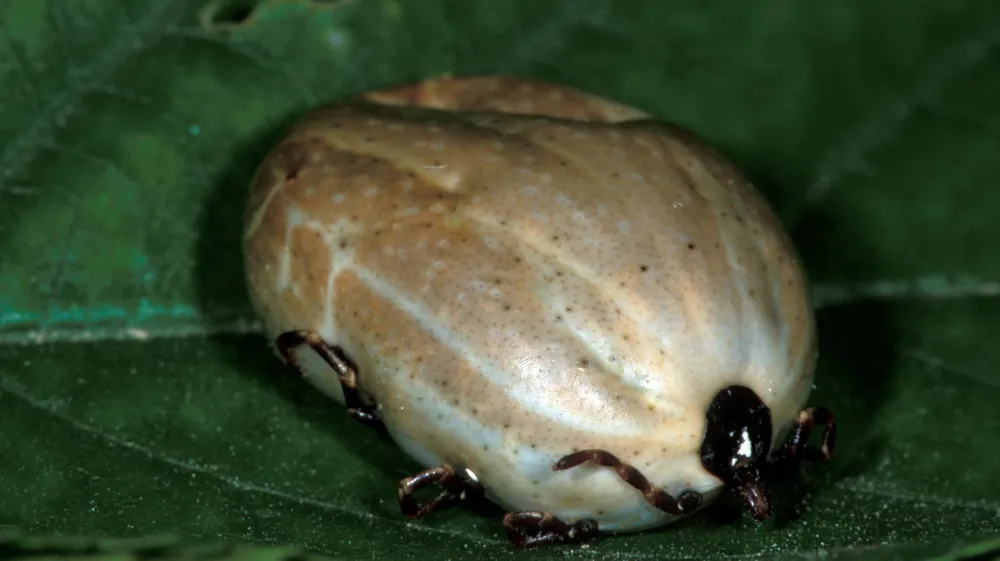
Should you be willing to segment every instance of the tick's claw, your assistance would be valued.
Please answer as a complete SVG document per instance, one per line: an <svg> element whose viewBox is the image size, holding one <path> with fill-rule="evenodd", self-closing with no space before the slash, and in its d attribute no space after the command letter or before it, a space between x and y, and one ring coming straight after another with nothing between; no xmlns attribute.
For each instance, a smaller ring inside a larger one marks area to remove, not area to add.
<svg viewBox="0 0 1000 561"><path fill-rule="evenodd" d="M779 454L776 454L771 463L776 464L782 463L797 459L813 462L827 461L833 456L836 440L836 428L835 417L831 411L823 407L803 409L799 414L796 427ZM824 430L820 446L816 448L807 445L812 429L817 424L822 425Z"/></svg>
<svg viewBox="0 0 1000 561"><path fill-rule="evenodd" d="M596 537L599 533L598 523L591 519L585 519L569 524L546 512L525 512L509 512L504 518L503 524L510 540L517 549L523 549L556 543L567 543L588 541Z"/></svg>
<svg viewBox="0 0 1000 561"><path fill-rule="evenodd" d="M375 427L381 425L381 418L376 408L372 407L373 408L367 408L349 409L348 412L357 421L368 426Z"/></svg>
<svg viewBox="0 0 1000 561"><path fill-rule="evenodd" d="M481 485L466 479L457 474L450 465L442 465L434 468L428 469L400 481L398 492L400 508L404 515L411 519L421 518L453 503L470 500L478 500L484 497L484 491ZM414 493L419 490L435 483L444 489L436 498L424 503L418 503Z"/></svg>
<svg viewBox="0 0 1000 561"><path fill-rule="evenodd" d="M703 498L701 493L689 490L680 494L677 501L682 513L689 513L698 509L702 505Z"/></svg>
<svg viewBox="0 0 1000 561"><path fill-rule="evenodd" d="M309 346L315 352L337 373L349 414L355 419L366 425L375 427L382 424L375 403L365 403L360 394L357 381L357 371L339 348L327 344L318 333L306 330L293 331L285 332L277 336L276 345L286 362L302 372L302 368L298 365L293 351L297 347L304 344Z"/></svg>

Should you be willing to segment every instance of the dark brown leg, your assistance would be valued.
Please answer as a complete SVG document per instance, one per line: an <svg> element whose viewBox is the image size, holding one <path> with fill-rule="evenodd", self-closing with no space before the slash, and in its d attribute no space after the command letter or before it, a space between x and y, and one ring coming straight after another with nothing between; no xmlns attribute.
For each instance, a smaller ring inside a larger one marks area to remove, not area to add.
<svg viewBox="0 0 1000 561"><path fill-rule="evenodd" d="M417 519L436 511L442 507L455 502L480 499L484 497L484 488L479 484L471 481L457 474L451 466L447 465L437 467L425 470L413 476L400 480L398 494L400 508L404 515L411 519ZM420 505L414 496L415 491L432 484L438 484L444 491L436 498Z"/></svg>
<svg viewBox="0 0 1000 561"><path fill-rule="evenodd" d="M590 461L613 469L620 478L630 485L639 490L650 504L670 514L677 515L685 514L697 509L702 504L702 495L694 491L684 491L677 500L661 489L653 486L636 468L622 461L612 454L604 450L590 449L572 453L560 459L552 468L557 471L568 469Z"/></svg>
<svg viewBox="0 0 1000 561"><path fill-rule="evenodd" d="M834 416L828 409L821 407L802 410L799 414L796 427L781 451L775 458L773 462L784 462L799 458L806 461L816 462L829 460L832 456L835 447L836 427ZM824 432L821 445L818 449L806 445L810 436L811 431L816 424L824 425Z"/></svg>
<svg viewBox="0 0 1000 561"><path fill-rule="evenodd" d="M513 512L505 515L503 523L509 538L515 547L523 549L556 543L588 541L596 537L599 533L597 521L585 519L569 524L555 517L551 513L539 512Z"/></svg>
<svg viewBox="0 0 1000 561"><path fill-rule="evenodd" d="M306 344L320 356L338 375L349 414L358 421L370 426L376 426L380 424L380 420L376 406L372 403L365 403L359 394L357 380L357 371L342 356L342 351L338 348L329 346L316 332L303 330L286 332L279 335L276 341L276 346L287 362L301 372L301 367L297 364L293 350L302 344Z"/></svg>

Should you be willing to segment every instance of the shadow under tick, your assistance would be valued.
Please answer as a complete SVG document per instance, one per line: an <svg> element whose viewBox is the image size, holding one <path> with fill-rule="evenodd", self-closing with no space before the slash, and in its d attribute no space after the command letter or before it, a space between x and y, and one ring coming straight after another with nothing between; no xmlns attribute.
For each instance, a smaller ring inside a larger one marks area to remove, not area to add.
<svg viewBox="0 0 1000 561"><path fill-rule="evenodd" d="M801 465L788 474L776 474L774 488L775 524L780 528L798 519L808 498L822 493L837 481L871 472L882 461L889 438L877 421L888 399L896 357L894 351L898 338L890 305L874 301L855 301L821 307L816 313L819 349L814 389L806 406L825 406L835 414L837 423L837 442L833 458L827 463ZM801 216L791 233L814 287L823 283L824 275L839 274L827 264L836 259L834 251L850 251L851 275L857 278L880 278L878 260L866 242L873 235L860 223L844 223L828 217L823 208L817 207Z"/></svg>

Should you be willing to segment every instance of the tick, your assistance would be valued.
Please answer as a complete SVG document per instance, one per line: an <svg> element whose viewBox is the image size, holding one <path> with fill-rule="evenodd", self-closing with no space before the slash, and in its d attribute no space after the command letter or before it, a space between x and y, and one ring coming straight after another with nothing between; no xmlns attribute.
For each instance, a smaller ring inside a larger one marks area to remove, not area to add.
<svg viewBox="0 0 1000 561"><path fill-rule="evenodd" d="M823 407L806 408L817 356L816 333L804 272L792 243L764 198L733 165L691 133L637 110L565 87L505 77L463 77L432 80L318 108L296 124L264 160L253 182L245 218L244 254L250 296L279 355L363 424L384 427L402 449L427 469L399 482L398 499L403 515L419 519L449 505L487 498L509 510L502 523L515 547L586 541L602 533L631 532L662 526L706 507L727 487L739 493L753 518L763 520L772 510L764 480L776 461L826 461L835 447L835 417ZM817 427L823 432L819 447L805 444ZM438 488L431 500L417 500L418 490Z"/></svg>

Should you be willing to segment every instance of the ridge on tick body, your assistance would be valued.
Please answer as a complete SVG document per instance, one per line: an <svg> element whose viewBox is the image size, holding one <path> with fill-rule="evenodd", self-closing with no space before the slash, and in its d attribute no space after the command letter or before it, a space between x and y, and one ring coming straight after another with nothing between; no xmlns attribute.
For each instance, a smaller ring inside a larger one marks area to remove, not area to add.
<svg viewBox="0 0 1000 561"><path fill-rule="evenodd" d="M564 87L507 77L440 78L318 108L294 126L262 163L253 182L245 217L244 252L250 295L276 350L311 382L367 425L382 425L401 448L428 469L401 481L397 492L403 515L417 519L446 506L485 496L509 511L503 525L516 547L585 540L602 533L640 531L669 523L709 505L725 487L740 494L753 518L765 519L772 510L764 482L769 466L782 459L826 460L834 449L834 416L824 408L805 409L817 355L815 328L806 280L794 247L766 201L730 163L690 133L635 109ZM436 499L420 503L414 493L429 485L440 489ZM815 424L823 428L822 446L805 445Z"/></svg>

